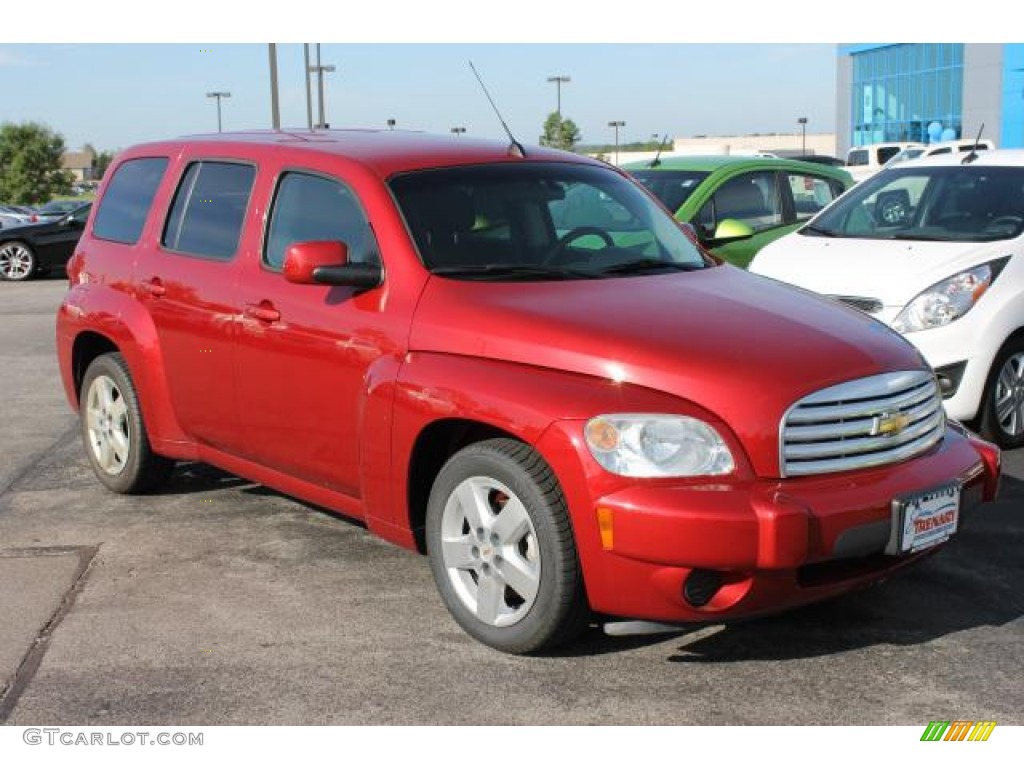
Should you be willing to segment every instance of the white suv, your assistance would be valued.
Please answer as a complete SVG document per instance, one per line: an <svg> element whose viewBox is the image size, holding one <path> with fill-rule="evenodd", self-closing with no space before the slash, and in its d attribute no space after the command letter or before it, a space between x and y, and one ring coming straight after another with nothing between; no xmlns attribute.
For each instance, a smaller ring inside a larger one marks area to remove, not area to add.
<svg viewBox="0 0 1024 768"><path fill-rule="evenodd" d="M1024 446L1024 166L1023 150L993 150L917 159L889 168L850 190L801 229L763 248L750 265L751 271L822 293L870 314L899 331L915 344L938 374L949 416L971 422L985 435L1007 448Z"/></svg>

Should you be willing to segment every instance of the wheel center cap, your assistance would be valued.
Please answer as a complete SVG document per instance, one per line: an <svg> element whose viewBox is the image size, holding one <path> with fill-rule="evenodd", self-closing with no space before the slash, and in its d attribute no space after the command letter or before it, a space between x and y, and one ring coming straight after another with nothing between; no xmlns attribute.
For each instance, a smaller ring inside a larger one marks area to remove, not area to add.
<svg viewBox="0 0 1024 768"><path fill-rule="evenodd" d="M480 550L481 554L481 558L488 561L492 559L494 554L494 550L492 546L486 544L481 546Z"/></svg>

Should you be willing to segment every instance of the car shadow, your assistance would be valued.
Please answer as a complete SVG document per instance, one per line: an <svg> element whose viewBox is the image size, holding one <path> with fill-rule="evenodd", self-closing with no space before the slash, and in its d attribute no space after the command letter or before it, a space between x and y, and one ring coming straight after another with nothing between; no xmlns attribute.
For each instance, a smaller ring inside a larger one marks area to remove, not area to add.
<svg viewBox="0 0 1024 768"><path fill-rule="evenodd" d="M1004 473L999 501L965 521L963 529L943 550L882 582L851 594L773 616L722 624L646 625L642 622L596 622L577 640L539 655L549 658L568 658L620 653L656 645L674 646L665 660L676 663L718 663L789 660L826 656L879 645L914 646L957 632L983 626L1000 626L1024 616L1024 559L1018 554L1024 537L1024 516L1020 512L1024 495L1024 479ZM158 495L190 494L234 488L247 495L287 497L309 510L365 528L363 522L276 491L199 462L182 462Z"/></svg>
<svg viewBox="0 0 1024 768"><path fill-rule="evenodd" d="M999 501L966 521L963 530L942 551L872 587L813 605L768 617L722 624L680 626L675 634L664 628L641 636L613 637L593 629L574 643L555 650L550 656L571 657L618 653L663 643L670 648L666 661L677 663L720 663L791 660L826 656L881 645L906 646L921 645L954 633L985 626L1002 626L1024 616L1024 559L1019 554L1024 535L1024 517L1021 513L1024 481L1005 474Z"/></svg>

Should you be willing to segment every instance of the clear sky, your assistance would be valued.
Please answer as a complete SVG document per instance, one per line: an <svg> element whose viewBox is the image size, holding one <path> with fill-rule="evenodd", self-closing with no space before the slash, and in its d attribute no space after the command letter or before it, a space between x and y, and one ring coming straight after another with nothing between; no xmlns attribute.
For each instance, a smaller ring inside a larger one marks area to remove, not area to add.
<svg viewBox="0 0 1024 768"><path fill-rule="evenodd" d="M327 118L332 127L384 127L390 117L402 128L441 132L463 125L467 133L498 138L503 133L466 62L472 60L517 138L529 144L537 141L545 117L556 108L556 87L546 77L567 74L572 80L561 87L562 114L576 121L586 143L612 142L611 120L625 120L620 141L645 140L656 134L683 135L797 131L796 117L807 116L809 132L832 132L835 127L835 45L806 44L396 44L322 44L322 63L336 65L336 72L324 75ZM216 104L205 93L226 90L232 95L222 103L224 130L270 127L269 53L266 43L0 45L0 122L40 121L63 134L70 148L89 142L99 149L114 149L147 140L216 130ZM282 125L301 126L306 123L302 44L278 44Z"/></svg>
<svg viewBox="0 0 1024 768"><path fill-rule="evenodd" d="M267 41L279 40L278 49L282 123L286 128L306 125L302 40L323 40L322 61L338 68L325 79L327 118L332 127L384 127L390 117L402 128L441 132L463 125L469 134L496 138L503 134L466 62L472 58L515 135L525 143L537 142L545 117L556 108L556 91L548 76L567 75L572 81L562 86L562 114L578 123L584 143L611 143L610 120L624 120L619 139L624 143L666 133L672 136L797 132L797 117L808 117L808 132L835 132L836 42L870 41L887 30L898 30L900 40L949 39L972 41L990 24L960 30L949 15L945 30L934 26L942 14L925 15L883 0L864 0L841 9L827 0L717 1L647 0L637 4L534 0L306 0L290 3L179 0L165 5L129 0L47 0L45 12L27 2L7 3L0 17L0 122L40 121L62 133L70 149L89 141L98 149L115 150L137 142L216 130L216 106L207 91L230 91L223 103L224 130L270 127L270 98Z"/></svg>

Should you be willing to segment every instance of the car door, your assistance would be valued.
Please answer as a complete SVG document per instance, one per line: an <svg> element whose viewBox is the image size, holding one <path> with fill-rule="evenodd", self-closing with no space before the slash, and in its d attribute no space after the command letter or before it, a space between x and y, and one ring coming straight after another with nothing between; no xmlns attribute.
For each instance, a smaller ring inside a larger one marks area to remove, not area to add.
<svg viewBox="0 0 1024 768"><path fill-rule="evenodd" d="M51 268L63 266L67 262L83 232L89 213L89 205L45 226L45 231L39 232L35 238L35 250L40 265L44 268Z"/></svg>
<svg viewBox="0 0 1024 768"><path fill-rule="evenodd" d="M192 158L185 163L162 230L159 246L140 258L136 268L137 293L153 320L159 340L170 396L176 417L184 431L197 442L231 452L238 451L239 436L234 405L233 346L235 315L235 287L243 228L256 171L251 163L235 160Z"/></svg>
<svg viewBox="0 0 1024 768"><path fill-rule="evenodd" d="M369 290L338 286L294 284L286 281L281 272L289 244L306 241L341 241L347 245L350 262L380 262L378 247L366 213L353 188L338 177L302 168L282 168L275 181L261 254L245 263L238 286L242 316L236 347L237 406L245 439L244 456L265 466L354 497L359 497L360 444L365 442L360 418L372 383L372 367L384 355L398 356L396 338L403 339L408 327L398 332L390 326L397 321L387 313L387 286Z"/></svg>

